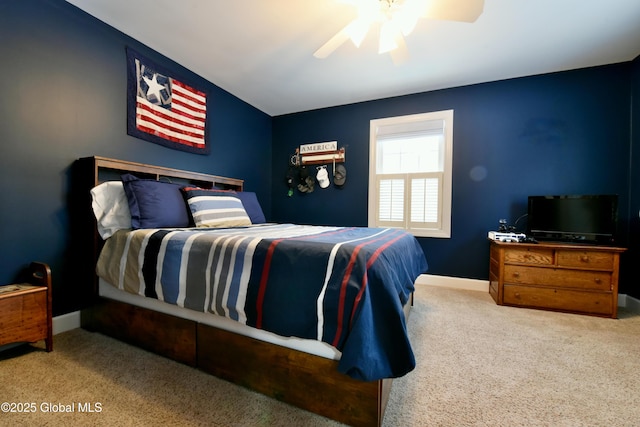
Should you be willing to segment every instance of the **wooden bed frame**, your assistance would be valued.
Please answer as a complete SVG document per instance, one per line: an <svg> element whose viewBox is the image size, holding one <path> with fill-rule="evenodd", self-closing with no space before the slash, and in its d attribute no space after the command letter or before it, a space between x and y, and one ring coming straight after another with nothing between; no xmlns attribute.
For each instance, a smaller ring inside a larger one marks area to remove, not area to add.
<svg viewBox="0 0 640 427"><path fill-rule="evenodd" d="M381 426L391 388L392 378L369 382L359 381L338 372L336 361L254 339L199 323L128 304L98 297L97 278L93 272L91 300L81 314L82 328L104 334L194 367L221 378L317 414L354 426ZM219 187L240 190L244 189L242 180L99 157L90 157L77 160L79 176L84 175L84 183L80 187L85 198L86 215L93 220L85 223L93 228L88 234L92 236L93 268L102 245L91 211L89 189L104 181L119 179L120 174L131 173L142 178L165 179L206 188Z"/></svg>

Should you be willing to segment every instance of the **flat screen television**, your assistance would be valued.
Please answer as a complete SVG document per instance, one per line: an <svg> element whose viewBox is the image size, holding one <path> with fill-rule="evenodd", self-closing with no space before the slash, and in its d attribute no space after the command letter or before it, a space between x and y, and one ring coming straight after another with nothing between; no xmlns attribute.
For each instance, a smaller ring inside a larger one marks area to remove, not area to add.
<svg viewBox="0 0 640 427"><path fill-rule="evenodd" d="M618 195L555 195L553 196L529 196L528 201L527 235L538 240L594 244L610 244L615 242L617 233L618 211Z"/></svg>

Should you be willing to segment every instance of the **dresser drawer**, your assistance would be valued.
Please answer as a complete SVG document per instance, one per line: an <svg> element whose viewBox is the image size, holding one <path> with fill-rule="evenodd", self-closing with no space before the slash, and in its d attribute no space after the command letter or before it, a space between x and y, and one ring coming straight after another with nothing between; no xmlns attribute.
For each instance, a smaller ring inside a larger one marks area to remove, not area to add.
<svg viewBox="0 0 640 427"><path fill-rule="evenodd" d="M504 265L504 283L536 285L541 286L610 291L612 287L612 274L607 272L593 271L565 270L548 267L548 268L510 265Z"/></svg>
<svg viewBox="0 0 640 427"><path fill-rule="evenodd" d="M557 253L557 258L558 266L567 267L578 268L595 269L612 270L614 266L614 254L605 252L589 251L573 251L559 250Z"/></svg>
<svg viewBox="0 0 640 427"><path fill-rule="evenodd" d="M504 304L527 307L542 308L566 311L570 311L601 315L611 315L613 311L613 294L593 292L583 292L575 290L531 287L505 284L504 289L503 300Z"/></svg>
<svg viewBox="0 0 640 427"><path fill-rule="evenodd" d="M505 263L517 263L537 265L553 265L554 261L553 250L549 249L514 248L505 251L504 260Z"/></svg>

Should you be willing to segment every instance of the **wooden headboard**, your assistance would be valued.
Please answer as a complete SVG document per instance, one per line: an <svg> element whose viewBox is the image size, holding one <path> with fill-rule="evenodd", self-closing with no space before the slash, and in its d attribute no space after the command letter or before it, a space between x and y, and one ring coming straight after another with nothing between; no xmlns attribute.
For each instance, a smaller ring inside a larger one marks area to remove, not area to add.
<svg viewBox="0 0 640 427"><path fill-rule="evenodd" d="M120 180L122 174L130 173L142 179L151 179L207 188L218 188L239 191L243 190L244 180L158 166L96 156L77 159L74 171L74 195L73 199L76 204L72 209L76 218L71 221L76 231L75 236L83 241L80 246L86 248L80 251L81 257L78 261L81 277L91 277L93 288L88 304L91 304L91 299L97 297L97 277L95 273L95 267L103 242L97 231L96 221L92 211L90 190L101 182Z"/></svg>
<svg viewBox="0 0 640 427"><path fill-rule="evenodd" d="M79 159L79 161L89 163L89 166L93 172L94 179L92 183L92 187L109 180L120 180L120 175L130 173L140 178L149 179L162 180L189 185L194 185L203 188L218 188L242 191L244 180L201 173L145 164L94 156L86 158Z"/></svg>

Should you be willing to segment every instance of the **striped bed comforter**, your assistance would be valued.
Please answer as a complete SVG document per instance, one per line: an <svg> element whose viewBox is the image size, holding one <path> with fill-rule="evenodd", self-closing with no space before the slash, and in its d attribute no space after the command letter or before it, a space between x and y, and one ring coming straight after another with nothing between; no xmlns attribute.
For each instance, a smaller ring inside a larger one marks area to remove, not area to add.
<svg viewBox="0 0 640 427"><path fill-rule="evenodd" d="M415 237L401 230L376 228L310 226L287 224L268 224L257 226L222 229L145 229L130 231L119 231L106 241L97 265L98 275L120 289L190 309L225 316L241 323L278 334L327 342L342 352L338 370L352 377L366 381L401 376L415 368L415 361L408 337L402 307L409 299L415 279L428 268L424 254Z"/></svg>

